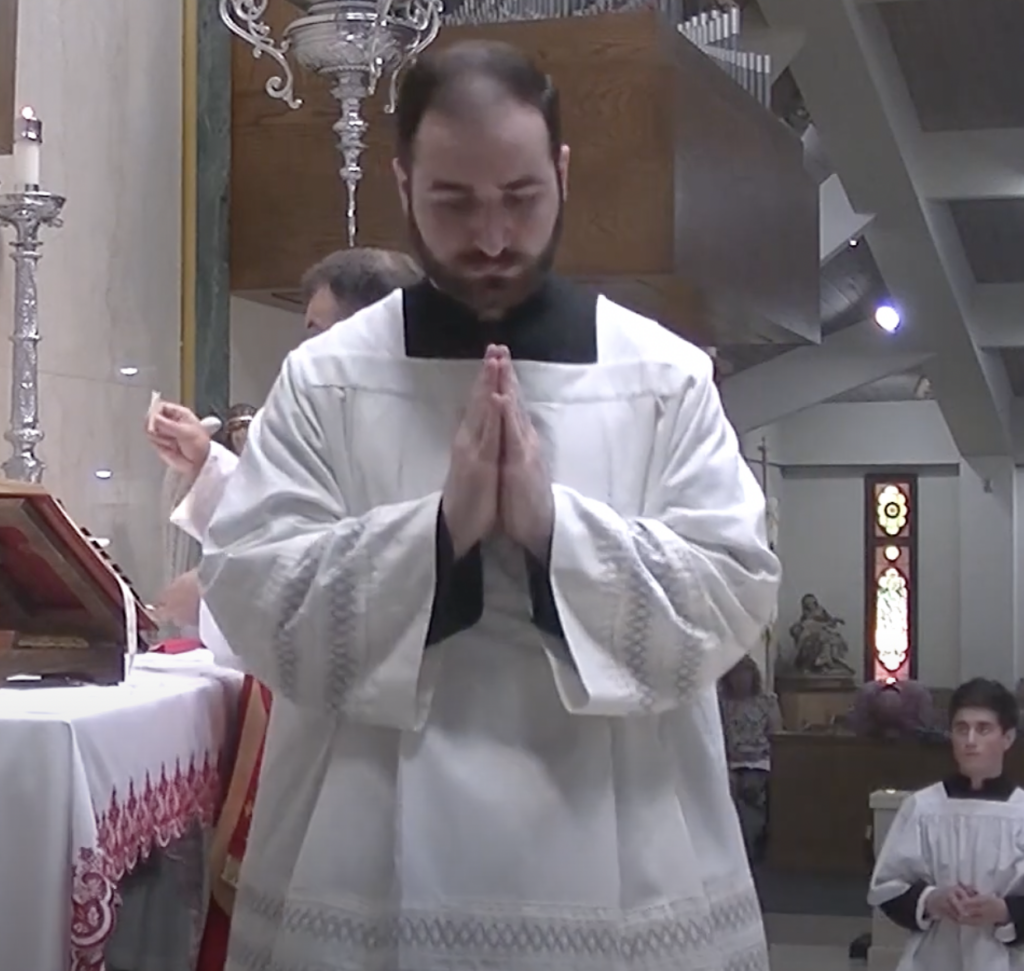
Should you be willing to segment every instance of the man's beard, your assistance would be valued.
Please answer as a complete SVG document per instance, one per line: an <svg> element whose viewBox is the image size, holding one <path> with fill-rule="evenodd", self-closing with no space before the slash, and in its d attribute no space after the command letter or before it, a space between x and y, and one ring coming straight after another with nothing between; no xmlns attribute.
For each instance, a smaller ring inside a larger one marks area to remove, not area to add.
<svg viewBox="0 0 1024 971"><path fill-rule="evenodd" d="M418 228L410 201L408 216L408 228L411 246L426 276L438 289L469 308L482 319L496 320L523 302L541 286L553 266L562 231L564 204L560 194L558 211L550 239L541 252L533 257L511 250L491 259L478 251L457 256L454 265L439 260L428 247ZM480 269L486 272L465 272Z"/></svg>

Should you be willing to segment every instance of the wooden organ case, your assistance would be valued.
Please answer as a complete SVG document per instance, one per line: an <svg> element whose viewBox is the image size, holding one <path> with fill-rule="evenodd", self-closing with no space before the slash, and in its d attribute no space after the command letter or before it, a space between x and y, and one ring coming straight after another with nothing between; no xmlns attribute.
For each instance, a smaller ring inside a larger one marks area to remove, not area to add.
<svg viewBox="0 0 1024 971"><path fill-rule="evenodd" d="M57 500L41 486L0 480L0 685L13 679L59 677L105 684L119 683L124 679L129 617L134 616L140 642L158 628L155 620L111 559L86 532L76 525Z"/></svg>

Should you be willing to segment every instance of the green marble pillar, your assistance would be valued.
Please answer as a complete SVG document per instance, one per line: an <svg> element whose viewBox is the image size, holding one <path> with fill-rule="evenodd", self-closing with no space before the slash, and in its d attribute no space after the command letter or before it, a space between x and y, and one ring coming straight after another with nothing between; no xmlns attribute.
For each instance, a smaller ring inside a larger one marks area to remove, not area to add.
<svg viewBox="0 0 1024 971"><path fill-rule="evenodd" d="M184 225L193 238L183 248L190 266L183 276L192 280L184 299L191 300L191 315L186 310L183 323L182 389L199 415L226 415L229 399L230 344L229 219L229 187L231 136L231 35L219 18L217 0L183 0L191 9L191 16L186 15L185 70L195 73L191 86L186 78L185 141L187 156L184 164L195 166L185 179L185 205L192 209L191 219L187 212Z"/></svg>

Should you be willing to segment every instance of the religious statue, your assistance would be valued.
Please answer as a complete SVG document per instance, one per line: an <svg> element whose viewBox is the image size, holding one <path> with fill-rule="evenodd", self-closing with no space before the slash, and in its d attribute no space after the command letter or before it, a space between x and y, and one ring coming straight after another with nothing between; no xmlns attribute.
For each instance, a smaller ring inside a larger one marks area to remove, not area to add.
<svg viewBox="0 0 1024 971"><path fill-rule="evenodd" d="M851 676L854 670L845 660L850 650L839 628L845 623L842 619L833 616L820 604L816 596L808 593L801 598L801 617L789 628L795 651L792 663L794 670L802 675Z"/></svg>

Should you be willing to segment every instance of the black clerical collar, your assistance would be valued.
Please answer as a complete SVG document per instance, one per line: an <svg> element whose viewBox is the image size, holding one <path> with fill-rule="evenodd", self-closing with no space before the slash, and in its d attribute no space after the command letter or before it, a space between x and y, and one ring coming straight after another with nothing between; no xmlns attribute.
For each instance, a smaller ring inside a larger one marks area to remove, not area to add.
<svg viewBox="0 0 1024 971"><path fill-rule="evenodd" d="M497 321L483 321L469 308L425 281L405 290L403 296L405 347L407 356L413 358L482 359L489 344L505 344L515 359L555 363L587 364L597 361L596 294L550 274L539 289Z"/></svg>
<svg viewBox="0 0 1024 971"><path fill-rule="evenodd" d="M1004 774L994 778L984 780L979 788L973 788L970 780L962 774L955 774L944 781L945 792L949 798L963 799L976 799L1005 802L1011 797L1016 788L1015 784Z"/></svg>

